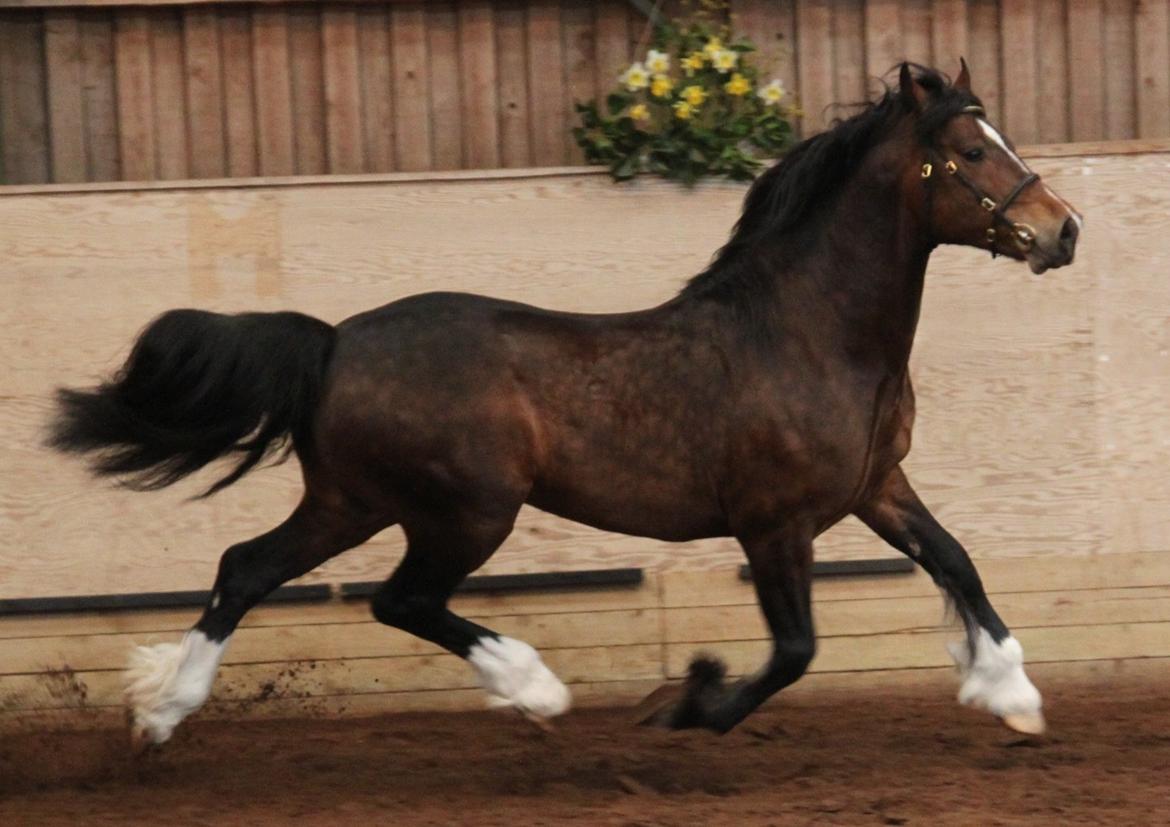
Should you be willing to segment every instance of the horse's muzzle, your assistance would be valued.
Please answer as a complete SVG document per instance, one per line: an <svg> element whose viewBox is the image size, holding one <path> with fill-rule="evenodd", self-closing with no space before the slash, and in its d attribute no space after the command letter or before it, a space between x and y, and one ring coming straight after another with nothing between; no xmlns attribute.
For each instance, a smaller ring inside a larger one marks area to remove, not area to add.
<svg viewBox="0 0 1170 827"><path fill-rule="evenodd" d="M1074 213L1067 216L1059 229L1046 236L1041 235L1032 241L1024 255L1033 273L1038 274L1070 264L1074 259L1076 246L1082 222L1079 216Z"/></svg>

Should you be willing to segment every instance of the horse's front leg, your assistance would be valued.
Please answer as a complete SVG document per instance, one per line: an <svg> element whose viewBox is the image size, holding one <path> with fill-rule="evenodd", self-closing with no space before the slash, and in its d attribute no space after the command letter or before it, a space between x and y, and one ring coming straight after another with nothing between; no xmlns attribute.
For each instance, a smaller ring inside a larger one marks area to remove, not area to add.
<svg viewBox="0 0 1170 827"><path fill-rule="evenodd" d="M808 536L792 532L782 532L765 536L740 539L750 564L760 605L773 638L771 655L764 667L756 673L729 686L723 685L724 666L719 662L702 656L692 661L682 700L652 715L648 722L679 728L703 727L722 733L729 731L771 696L803 676L815 653L815 638L810 604L811 590L812 542Z"/></svg>
<svg viewBox="0 0 1170 827"><path fill-rule="evenodd" d="M916 495L900 468L896 468L885 481L872 501L856 511L856 515L888 543L916 561L925 569L953 603L966 628L967 642L947 645L964 678L959 694L960 702L990 711L998 716L1011 728L1030 734L1041 733L1045 728L1040 695L1023 670L1023 649L991 606L975 567L965 549L938 523Z"/></svg>

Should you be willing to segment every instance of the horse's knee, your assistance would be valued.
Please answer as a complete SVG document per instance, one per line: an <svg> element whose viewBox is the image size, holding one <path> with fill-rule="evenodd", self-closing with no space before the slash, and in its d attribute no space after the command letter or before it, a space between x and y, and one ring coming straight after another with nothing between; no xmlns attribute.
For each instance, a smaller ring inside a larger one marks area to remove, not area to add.
<svg viewBox="0 0 1170 827"><path fill-rule="evenodd" d="M401 594L397 589L383 588L376 593L370 603L371 612L376 620L382 624L413 633L441 613L443 607L427 596Z"/></svg>
<svg viewBox="0 0 1170 827"><path fill-rule="evenodd" d="M773 651L772 666L768 671L779 688L787 685L798 679L806 672L816 653L816 639L810 635L775 642Z"/></svg>

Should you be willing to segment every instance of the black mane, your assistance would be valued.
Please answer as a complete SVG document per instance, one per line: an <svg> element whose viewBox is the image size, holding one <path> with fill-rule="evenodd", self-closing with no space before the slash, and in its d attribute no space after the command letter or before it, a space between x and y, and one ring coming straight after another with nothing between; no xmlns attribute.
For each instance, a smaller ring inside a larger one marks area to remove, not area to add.
<svg viewBox="0 0 1170 827"><path fill-rule="evenodd" d="M739 292L737 288L757 274L743 262L740 254L755 247L764 238L778 238L801 227L821 206L835 197L871 148L879 143L907 109L897 88L888 88L878 100L861 105L861 110L849 118L837 121L832 128L795 145L784 157L757 178L746 195L743 210L727 244L719 250L706 270L689 280L683 295L719 296ZM967 91L954 88L946 75L930 68L910 64L916 80L927 92L931 103L921 115L917 127L918 138L926 145L941 126L967 106L980 104L978 98Z"/></svg>

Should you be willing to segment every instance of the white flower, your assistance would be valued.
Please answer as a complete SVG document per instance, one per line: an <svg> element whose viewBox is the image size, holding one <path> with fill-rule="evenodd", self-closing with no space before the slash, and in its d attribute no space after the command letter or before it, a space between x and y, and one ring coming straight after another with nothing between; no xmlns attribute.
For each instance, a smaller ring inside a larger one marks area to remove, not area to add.
<svg viewBox="0 0 1170 827"><path fill-rule="evenodd" d="M670 68L670 58L668 54L654 49L648 51L645 63L646 69L653 74L664 74L668 72Z"/></svg>
<svg viewBox="0 0 1170 827"><path fill-rule="evenodd" d="M773 79L770 83L760 88L757 93L758 97L768 104L774 105L779 104L786 94L782 81L778 79Z"/></svg>
<svg viewBox="0 0 1170 827"><path fill-rule="evenodd" d="M736 67L738 60L738 53L731 50L718 50L712 57L712 63L715 68L724 73L729 72Z"/></svg>
<svg viewBox="0 0 1170 827"><path fill-rule="evenodd" d="M634 62L620 77L620 82L624 84L628 90L632 92L644 89L649 85L650 79L650 75L645 66L639 62Z"/></svg>

